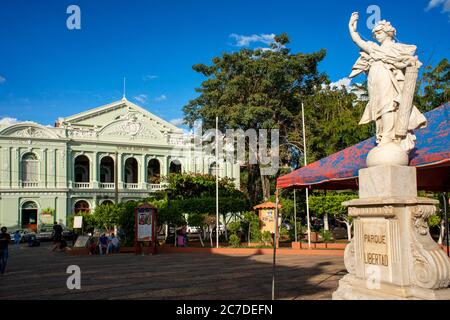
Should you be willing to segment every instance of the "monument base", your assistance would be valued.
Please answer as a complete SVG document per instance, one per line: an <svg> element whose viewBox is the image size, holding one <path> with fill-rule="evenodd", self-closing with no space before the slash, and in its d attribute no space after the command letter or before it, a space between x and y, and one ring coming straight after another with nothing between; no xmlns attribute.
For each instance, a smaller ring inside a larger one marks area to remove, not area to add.
<svg viewBox="0 0 450 320"><path fill-rule="evenodd" d="M334 300L450 300L450 288L435 290L416 287L403 287L395 285L383 283L380 283L378 287L370 287L370 283L368 286L367 280L359 279L349 273L339 281L339 289L333 293L332 298Z"/></svg>
<svg viewBox="0 0 450 320"><path fill-rule="evenodd" d="M389 165L383 165L359 170L359 198L343 203L348 206L349 214L353 219L354 233L352 241L345 247L344 262L349 274L340 280L338 289L333 295L333 299L381 299L392 300L401 299L450 300L450 260L432 238L429 231L428 220L436 211L437 200L417 197L416 169L412 167Z"/></svg>

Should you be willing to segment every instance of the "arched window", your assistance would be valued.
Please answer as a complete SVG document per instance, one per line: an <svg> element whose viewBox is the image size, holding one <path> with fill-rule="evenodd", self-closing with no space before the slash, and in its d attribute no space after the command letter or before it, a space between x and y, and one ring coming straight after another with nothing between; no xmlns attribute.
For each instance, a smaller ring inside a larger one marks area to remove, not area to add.
<svg viewBox="0 0 450 320"><path fill-rule="evenodd" d="M84 200L80 200L76 202L74 206L74 213L79 214L77 213L86 212L90 212L90 207L88 202Z"/></svg>
<svg viewBox="0 0 450 320"><path fill-rule="evenodd" d="M103 205L112 205L115 203L113 201L109 200L105 200L100 204Z"/></svg>
<svg viewBox="0 0 450 320"><path fill-rule="evenodd" d="M160 183L160 162L156 159L151 159L148 164L147 171L147 182L152 184L156 184Z"/></svg>
<svg viewBox="0 0 450 320"><path fill-rule="evenodd" d="M34 153L27 153L22 157L21 166L21 172L22 170L21 178L23 182L38 182L39 180L39 161L37 157Z"/></svg>
<svg viewBox="0 0 450 320"><path fill-rule="evenodd" d="M217 170L216 166L216 162L214 162L209 166L208 171L209 175L216 175L216 170Z"/></svg>
<svg viewBox="0 0 450 320"><path fill-rule="evenodd" d="M113 183L114 181L114 161L111 157L107 156L103 158L102 159L100 165L100 182L103 183Z"/></svg>
<svg viewBox="0 0 450 320"><path fill-rule="evenodd" d="M172 160L169 167L169 173L180 173L182 172L182 168L181 163L179 160Z"/></svg>
<svg viewBox="0 0 450 320"><path fill-rule="evenodd" d="M125 183L131 183L135 184L138 183L138 164L136 159L132 158L128 158L125 163Z"/></svg>
<svg viewBox="0 0 450 320"><path fill-rule="evenodd" d="M75 182L78 183L85 183L90 182L90 163L89 158L83 155L81 155L76 157L74 165Z"/></svg>

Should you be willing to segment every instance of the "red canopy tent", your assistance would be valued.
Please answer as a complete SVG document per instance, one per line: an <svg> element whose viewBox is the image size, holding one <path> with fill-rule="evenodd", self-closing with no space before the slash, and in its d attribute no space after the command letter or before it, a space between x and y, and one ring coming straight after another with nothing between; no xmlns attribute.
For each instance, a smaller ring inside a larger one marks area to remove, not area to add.
<svg viewBox="0 0 450 320"><path fill-rule="evenodd" d="M450 187L450 129L449 124L450 102L425 114L428 121L427 127L415 132L417 139L415 148L410 153L410 166L417 167L417 181L419 190L440 191L449 191ZM371 138L290 173L277 179L277 188L310 188L328 190L358 189L358 170L366 167L366 158L368 153L375 145L375 138Z"/></svg>

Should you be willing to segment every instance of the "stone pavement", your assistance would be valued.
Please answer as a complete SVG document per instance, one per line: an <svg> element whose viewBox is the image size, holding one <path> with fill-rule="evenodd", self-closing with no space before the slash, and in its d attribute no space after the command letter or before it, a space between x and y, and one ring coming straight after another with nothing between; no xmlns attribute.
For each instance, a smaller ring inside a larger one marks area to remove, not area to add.
<svg viewBox="0 0 450 320"><path fill-rule="evenodd" d="M163 254L152 256L137 256L133 254L118 254L110 256L73 256L60 252L50 252L50 243L43 243L41 247L31 248L24 246L20 248L10 247L10 256L6 273L0 276L0 299L178 299L191 299L196 300L225 299L271 299L272 263L272 255L235 255L231 256L193 253L171 254ZM346 273L342 257L281 255L277 257L276 295L277 299L331 299L331 293L337 289L339 279ZM66 281L69 275L65 271L69 265L78 265L81 269L81 290L67 290Z"/></svg>

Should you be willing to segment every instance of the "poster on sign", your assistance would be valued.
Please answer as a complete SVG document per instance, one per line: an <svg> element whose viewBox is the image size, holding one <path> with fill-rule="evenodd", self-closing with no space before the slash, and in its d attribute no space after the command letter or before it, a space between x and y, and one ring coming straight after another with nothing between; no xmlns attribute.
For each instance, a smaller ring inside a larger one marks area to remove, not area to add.
<svg viewBox="0 0 450 320"><path fill-rule="evenodd" d="M82 227L83 220L83 216L74 216L73 228L76 229L81 229Z"/></svg>
<svg viewBox="0 0 450 320"><path fill-rule="evenodd" d="M137 210L138 225L137 232L137 241L152 241L153 217L153 210L155 209L148 207L138 207Z"/></svg>
<svg viewBox="0 0 450 320"><path fill-rule="evenodd" d="M151 251L151 255L156 253L157 239L156 235L157 213L157 209L153 206L149 204L144 204L135 208L135 253L137 254Z"/></svg>

